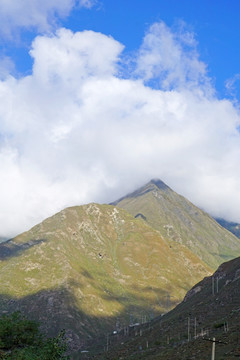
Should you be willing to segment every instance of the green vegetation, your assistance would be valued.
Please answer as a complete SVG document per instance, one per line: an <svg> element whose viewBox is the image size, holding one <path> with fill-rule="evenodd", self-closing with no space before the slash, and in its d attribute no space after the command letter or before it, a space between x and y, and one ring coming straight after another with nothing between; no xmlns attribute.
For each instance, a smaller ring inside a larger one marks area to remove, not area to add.
<svg viewBox="0 0 240 360"><path fill-rule="evenodd" d="M68 359L68 357L64 355L66 351L66 344L64 340L64 334L60 333L56 338L45 338L39 330L39 325L37 322L29 320L19 312L16 312L9 315L3 315L0 319L0 360L61 360Z"/></svg>
<svg viewBox="0 0 240 360"><path fill-rule="evenodd" d="M19 309L26 314L34 314L34 318L44 325L44 331L51 336L55 336L61 328L66 329L67 334L71 336L71 346L74 351L85 344L116 329L116 321L122 327L128 325L132 317L132 322L141 322L143 318L147 320L169 310L182 300L185 294L197 281L210 274L211 269L188 249L179 243L172 244L142 220L136 219L124 210L110 205L89 204L64 210L5 244L1 244L3 250L0 265L0 311L12 311Z"/></svg>
<svg viewBox="0 0 240 360"><path fill-rule="evenodd" d="M216 323L213 325L215 329L216 327L216 329L220 328L224 326L224 322L219 322L221 323Z"/></svg>

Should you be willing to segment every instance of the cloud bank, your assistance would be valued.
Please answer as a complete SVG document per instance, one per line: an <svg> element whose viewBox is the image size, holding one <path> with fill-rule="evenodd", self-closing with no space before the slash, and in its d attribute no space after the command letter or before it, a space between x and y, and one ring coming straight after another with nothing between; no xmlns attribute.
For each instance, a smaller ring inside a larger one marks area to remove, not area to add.
<svg viewBox="0 0 240 360"><path fill-rule="evenodd" d="M206 67L199 59L193 35L182 29L175 33L163 23L153 25L146 34L142 45L134 60L135 68L130 71L122 55L123 45L108 36L90 31L74 33L66 29L59 29L55 35L38 36L33 42L31 52L34 62L31 75L17 79L10 75L0 82L0 221L1 225L0 236L12 236L27 229L46 217L67 206L92 202L110 202L150 180L159 177L174 189L187 197L196 204L214 215L240 222L240 194L239 181L240 135L238 130L240 118L237 108L228 100L218 100L206 72Z"/></svg>
<svg viewBox="0 0 240 360"><path fill-rule="evenodd" d="M96 4L97 0L29 0L0 0L0 18L1 28L0 33L5 36L12 36L17 29L28 29L34 28L41 32L50 31L56 24L58 18L66 18L74 7L81 7L89 9Z"/></svg>

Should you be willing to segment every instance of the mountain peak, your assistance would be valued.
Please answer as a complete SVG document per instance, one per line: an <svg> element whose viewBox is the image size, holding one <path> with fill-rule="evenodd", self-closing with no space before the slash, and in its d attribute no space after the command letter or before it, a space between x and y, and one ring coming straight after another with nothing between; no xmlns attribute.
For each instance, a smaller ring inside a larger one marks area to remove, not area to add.
<svg viewBox="0 0 240 360"><path fill-rule="evenodd" d="M239 254L240 248L239 240L232 234L228 233L221 227L207 214L198 208L185 198L178 194L159 179L152 179L151 181L134 192L113 203L115 205L126 210L135 217L141 218L153 228L160 232L161 235L173 243L180 243L186 246L195 254L213 269L217 268L217 266L225 260L229 260Z"/></svg>
<svg viewBox="0 0 240 360"><path fill-rule="evenodd" d="M156 189L156 187L160 190L164 191L171 190L171 188L166 185L163 181L157 178L153 179L152 179L147 183L143 186L134 191L119 199L115 201L110 203L110 205L116 205L123 200L127 198L135 198L140 197L145 194L150 192Z"/></svg>
<svg viewBox="0 0 240 360"><path fill-rule="evenodd" d="M159 189L164 190L169 190L170 188L161 180L157 178L153 179L150 179L152 180L148 183L151 184L153 184L157 186Z"/></svg>

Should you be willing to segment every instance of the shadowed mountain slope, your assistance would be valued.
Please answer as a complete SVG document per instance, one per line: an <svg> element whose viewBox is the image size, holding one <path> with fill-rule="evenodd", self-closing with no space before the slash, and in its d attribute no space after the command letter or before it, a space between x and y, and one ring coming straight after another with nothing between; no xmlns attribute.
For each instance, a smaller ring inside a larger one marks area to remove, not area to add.
<svg viewBox="0 0 240 360"><path fill-rule="evenodd" d="M68 208L42 222L28 231L1 245L0 270L0 312L22 310L41 322L42 326L49 334L54 335L62 328L66 329L71 348L75 350L107 332L143 318L148 319L170 309L182 300L186 292L195 283L208 274L210 270L206 264L179 242L170 243L143 221L135 218L124 210L110 205L89 204L84 206Z"/></svg>
<svg viewBox="0 0 240 360"><path fill-rule="evenodd" d="M173 244L179 243L186 246L212 268L215 269L224 261L228 260L240 255L240 240L221 226L211 217L206 213L195 206L185 198L175 192L160 180L152 180L146 185L134 192L114 202L113 204L126 210L134 216L144 221L157 230L164 238L169 240Z"/></svg>
<svg viewBox="0 0 240 360"><path fill-rule="evenodd" d="M212 339L216 338L216 359L221 360L232 360L240 358L240 257L222 264L214 274L210 277L205 278L191 289L187 294L183 302L170 312L162 317L157 318L146 324L136 326L127 334L122 331L117 337L111 336L110 339L109 351L104 353L92 354L83 358L94 359L120 359L177 360L194 360L210 359L212 351Z"/></svg>

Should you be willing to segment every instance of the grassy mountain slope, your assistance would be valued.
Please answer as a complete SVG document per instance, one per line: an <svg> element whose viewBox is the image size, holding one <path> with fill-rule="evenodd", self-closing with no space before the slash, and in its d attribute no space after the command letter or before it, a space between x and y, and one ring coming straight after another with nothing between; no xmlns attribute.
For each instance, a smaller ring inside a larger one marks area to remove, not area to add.
<svg viewBox="0 0 240 360"><path fill-rule="evenodd" d="M134 216L141 219L160 232L163 237L169 240L174 244L179 243L185 245L211 267L215 269L224 261L228 260L240 255L240 240L221 226L212 218L206 213L195 206L186 199L175 192L160 180L153 180L138 190L115 202L113 204L126 210Z"/></svg>
<svg viewBox="0 0 240 360"><path fill-rule="evenodd" d="M130 334L124 335L123 330L117 337L111 336L110 339L109 352L94 354L89 353L88 359L120 359L175 360L194 360L210 359L212 350L212 342L208 340L216 339L216 359L221 360L231 360L240 358L240 258L237 258L221 265L213 276L206 278L193 287L187 294L183 302L170 312L162 317L155 319L149 323L138 326L134 329L130 329Z"/></svg>
<svg viewBox="0 0 240 360"><path fill-rule="evenodd" d="M0 312L21 309L40 321L44 330L53 336L62 328L66 328L72 349L77 349L89 340L102 335L106 332L142 318L148 319L170 309L180 301L191 286L209 273L209 268L195 255L179 242L170 243L162 238L159 233L141 220L135 218L124 210L110 205L89 204L84 206L68 208L42 222L30 230L0 245Z"/></svg>

